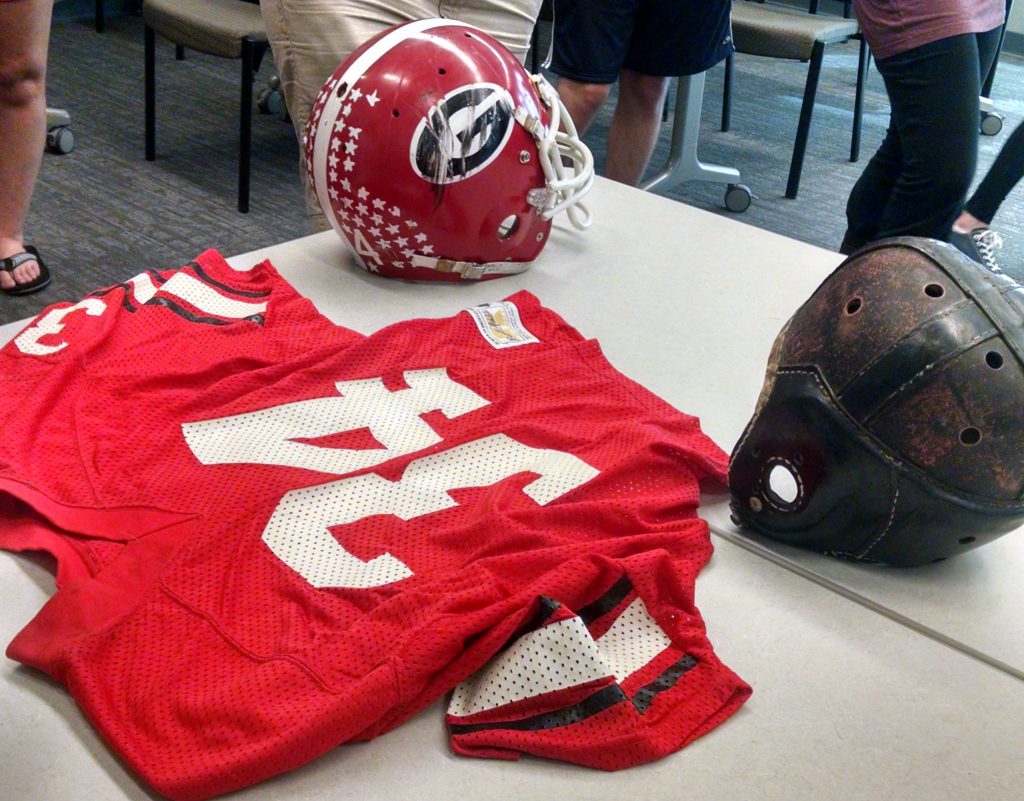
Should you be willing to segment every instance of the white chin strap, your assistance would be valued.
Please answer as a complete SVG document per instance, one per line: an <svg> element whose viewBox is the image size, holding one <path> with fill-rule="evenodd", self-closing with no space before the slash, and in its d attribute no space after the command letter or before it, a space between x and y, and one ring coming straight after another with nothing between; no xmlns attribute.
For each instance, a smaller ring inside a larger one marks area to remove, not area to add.
<svg viewBox="0 0 1024 801"><path fill-rule="evenodd" d="M524 272L531 266L532 262L502 262L480 263L460 261L450 259L433 257L421 254L414 254L410 260L414 267L431 269L441 273L455 273L467 280L477 280L491 276L503 276L512 275Z"/></svg>
<svg viewBox="0 0 1024 801"><path fill-rule="evenodd" d="M537 74L530 77L542 101L550 110L550 126L544 126L539 119L529 116L521 106L515 110L516 120L526 128L537 141L539 159L546 179L545 187L532 190L527 200L537 208L542 218L549 219L564 210L575 228L583 230L591 225L591 212L579 201L592 187L594 177L593 156L586 144L579 139L575 125L555 89L542 75ZM558 130L564 125L565 131Z"/></svg>
<svg viewBox="0 0 1024 801"><path fill-rule="evenodd" d="M590 212L580 201L594 183L593 156L588 147L579 139L575 125L555 90L545 78L539 74L530 76L541 100L550 110L550 126L544 126L538 118L528 115L521 105L515 109L515 119L536 139L539 159L546 181L545 186L530 190L527 201L536 208L541 219L550 219L560 212L565 211L572 225L581 231L589 228L592 220ZM463 279L476 280L490 276L518 274L528 269L532 262L499 262L479 264L416 254L412 258L413 266L435 270L439 272L459 274ZM563 124L566 131L558 130Z"/></svg>

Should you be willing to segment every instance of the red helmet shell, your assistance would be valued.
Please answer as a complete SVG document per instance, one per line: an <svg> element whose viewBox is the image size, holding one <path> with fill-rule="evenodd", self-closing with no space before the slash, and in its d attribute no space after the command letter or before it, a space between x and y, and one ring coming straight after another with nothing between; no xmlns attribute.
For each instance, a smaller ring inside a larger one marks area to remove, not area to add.
<svg viewBox="0 0 1024 801"><path fill-rule="evenodd" d="M445 270L445 262L493 263L533 261L546 243L551 224L529 200L531 190L543 190L546 184L535 138L516 118L533 117L548 125L550 117L526 71L505 47L477 29L456 21L432 19L401 24L371 39L343 62L326 82L312 110L303 141L308 178L331 225L342 236L362 266L375 273L415 280L462 280L462 274Z"/></svg>

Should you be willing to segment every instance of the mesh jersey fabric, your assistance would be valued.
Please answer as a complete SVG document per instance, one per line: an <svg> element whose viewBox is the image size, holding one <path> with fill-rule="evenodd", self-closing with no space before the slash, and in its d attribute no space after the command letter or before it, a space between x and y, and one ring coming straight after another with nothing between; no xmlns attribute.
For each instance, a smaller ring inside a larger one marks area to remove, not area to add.
<svg viewBox="0 0 1024 801"><path fill-rule="evenodd" d="M274 384L363 336L353 331L327 324L311 302L297 294L267 262L248 271L232 269L217 252L210 249L181 270L146 271L119 285L99 290L75 303L57 303L45 310L0 351L0 377L5 401L11 408L0 447L0 504L19 533L12 534L10 525L0 529L3 547L41 547L58 555L57 587L94 575L129 542L148 532L193 517L199 504L208 504L218 496L218 488L205 481L201 467L183 446L179 419L233 394L236 382L245 387ZM37 504L57 525L49 527L18 516L17 497Z"/></svg>
<svg viewBox="0 0 1024 801"><path fill-rule="evenodd" d="M406 320L366 337L328 322L266 263L238 272L209 251L178 272L146 274L74 305L51 307L0 352L12 413L0 451L4 549L46 549L58 556L58 592L12 642L7 653L63 682L106 741L154 788L173 799L200 799L239 789L302 764L340 744L382 735L461 683L449 716L453 747L462 753L505 757L525 752L611 769L642 763L680 748L736 711L751 690L715 656L693 599L694 579L712 552L706 524L696 516L700 478L725 479L727 456L686 416L614 370L598 348L527 292L444 319ZM544 646L569 630L593 652L588 671L561 685L538 678L506 700L494 691L519 653L559 654ZM572 712L596 692L607 702L597 715ZM540 714L558 724L538 729L507 723Z"/></svg>

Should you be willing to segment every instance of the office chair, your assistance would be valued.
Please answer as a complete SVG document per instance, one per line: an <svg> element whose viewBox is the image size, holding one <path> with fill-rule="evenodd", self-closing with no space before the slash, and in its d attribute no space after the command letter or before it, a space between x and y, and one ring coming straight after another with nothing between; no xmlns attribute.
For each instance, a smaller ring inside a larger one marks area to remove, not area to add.
<svg viewBox="0 0 1024 801"><path fill-rule="evenodd" d="M143 6L145 29L145 156L148 161L155 160L155 41L157 34L174 43L177 48L189 48L208 55L242 60L240 96L238 210L243 213L249 210L252 105L254 74L269 45L258 5L240 0L146 0Z"/></svg>
<svg viewBox="0 0 1024 801"><path fill-rule="evenodd" d="M69 153L73 150L75 142L74 136L70 127L71 121L69 112L63 109L53 108L47 108L46 117L46 147L47 151L55 154L62 155Z"/></svg>
<svg viewBox="0 0 1024 801"><path fill-rule="evenodd" d="M854 19L808 13L775 3L734 0L732 13L733 35L737 53L800 61L809 65L785 195L788 199L797 197L820 73L826 46L859 39L860 45L854 109L850 161L856 161L859 157L864 83L866 79L869 51L859 31L859 25ZM727 58L721 130L729 130L733 56Z"/></svg>
<svg viewBox="0 0 1024 801"><path fill-rule="evenodd" d="M1012 0L1006 0L1005 7L1005 20L1000 32L996 55L994 62L983 82L979 104L980 128L981 133L988 136L996 136L1003 128L1004 116L995 110L995 106L991 98L991 93L998 64L1012 7Z"/></svg>

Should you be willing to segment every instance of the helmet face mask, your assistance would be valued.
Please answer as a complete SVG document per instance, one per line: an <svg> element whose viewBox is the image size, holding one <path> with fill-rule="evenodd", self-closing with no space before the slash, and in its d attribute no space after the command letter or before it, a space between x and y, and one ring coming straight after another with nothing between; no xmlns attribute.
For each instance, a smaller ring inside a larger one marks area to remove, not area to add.
<svg viewBox="0 0 1024 801"><path fill-rule="evenodd" d="M1004 275L990 273L948 245L924 239L898 238L871 244L846 260L793 316L776 339L757 409L733 452L729 475L735 521L779 541L846 558L909 566L938 561L990 541L1024 523L1024 289Z"/></svg>
<svg viewBox="0 0 1024 801"><path fill-rule="evenodd" d="M459 280L497 277L524 271L546 245L553 216L564 210L577 228L589 226L589 214L578 201L593 183L593 157L578 137L555 92L541 76L529 76L512 54L497 41L471 26L449 20L429 19L399 25L371 39L341 64L323 87L306 126L303 144L308 179L331 226L340 234L359 264L371 272L414 280Z"/></svg>

